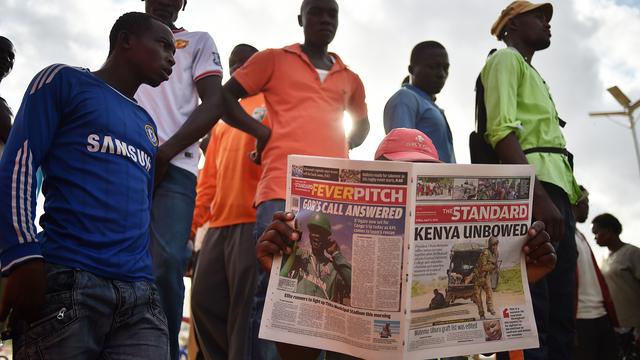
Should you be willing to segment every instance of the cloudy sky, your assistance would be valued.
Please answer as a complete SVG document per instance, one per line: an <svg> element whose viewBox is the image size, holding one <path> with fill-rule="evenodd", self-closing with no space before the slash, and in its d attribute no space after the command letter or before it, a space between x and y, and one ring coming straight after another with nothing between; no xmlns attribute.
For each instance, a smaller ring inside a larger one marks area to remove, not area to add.
<svg viewBox="0 0 640 360"><path fill-rule="evenodd" d="M591 191L591 217L606 211L619 217L624 227L623 240L640 246L640 218L640 175L629 129L623 127L625 119L589 118L588 111L619 110L619 106L604 89L617 84L634 102L640 97L640 0L563 0L554 2L555 13L551 22L553 36L550 48L533 56L533 63L549 84L560 114L568 123L565 132L569 149L575 154L576 178ZM462 164L469 161L467 137L474 125L474 82L488 51L501 45L490 36L489 27L509 0L344 0L340 2L340 27L331 48L362 78L366 88L372 129L364 145L352 153L352 159L371 159L377 145L383 136L382 110L388 97L394 93L405 75L411 49L418 41L437 40L448 49L451 65L449 80L437 100L445 110L452 127L457 158ZM0 93L16 111L25 87L36 72L52 63L65 63L97 70L106 58L109 29L119 14L134 10L143 11L144 4L137 0L0 0L0 34L13 40L17 49L17 58L13 73L0 84ZM208 31L214 37L225 63L232 48L243 41L259 48L279 47L303 40L297 22L299 0L190 0L185 13L181 13L178 25L188 29ZM578 226L594 244L589 225ZM608 252L594 246L597 258L602 259Z"/></svg>

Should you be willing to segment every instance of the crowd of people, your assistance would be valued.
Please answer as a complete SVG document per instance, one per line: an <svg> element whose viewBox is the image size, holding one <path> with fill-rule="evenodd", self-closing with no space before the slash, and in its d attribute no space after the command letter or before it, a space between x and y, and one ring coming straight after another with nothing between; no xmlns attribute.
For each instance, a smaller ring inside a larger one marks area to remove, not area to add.
<svg viewBox="0 0 640 360"><path fill-rule="evenodd" d="M293 249L300 236L289 224L295 216L285 210L287 154L348 158L349 150L361 146L370 129L363 82L336 54L327 50L338 29L339 7L336 0L302 0L297 21L304 33L304 42L260 51L247 43L235 46L228 60L231 78L222 84L222 62L212 35L176 26L179 14L186 9L187 0L145 0L145 12L129 12L117 19L110 32L108 58L98 71L61 64L50 65L32 77L16 116L0 97L0 262L6 283L1 296L0 321L9 320L3 335L11 336L15 359L179 359L178 339L185 295L183 276L191 260L195 258L191 294L192 319L198 359L350 359L348 355L262 340L258 335L273 255L282 253L316 259L340 274L340 290L325 296L338 302L349 298L351 265L335 262L341 249L327 238L332 226L317 213L312 253ZM601 214L592 221L596 242L612 251L600 270L584 237L574 225L587 219L589 193L574 179L572 158L560 129L563 125L544 80L531 64L534 53L550 47L552 4L515 1L500 12L490 32L507 46L489 56L479 76L477 111L483 148L470 147L472 154L487 151L502 164L533 164L536 169L532 224L523 248L541 347L524 351L524 359L616 359L623 338L636 347L640 338L640 248L621 242L622 226L612 214ZM375 160L455 163L454 136L436 97L446 83L450 65L445 47L434 40L418 43L409 56L409 79L387 102L383 115L386 134L375 155ZM0 80L12 70L15 55L14 44L0 36ZM45 199L40 233L34 223L39 184ZM499 199L517 191L515 184L495 184ZM345 111L353 118L353 129L345 136L342 120ZM448 190L427 184L420 191L428 195ZM286 275L299 277L312 271L302 266ZM318 284L308 283L305 293L320 294ZM197 169L202 149L205 153L204 169ZM203 228L207 230L200 242L195 235ZM346 182L358 174L342 174ZM509 359L509 353L499 353L498 359Z"/></svg>

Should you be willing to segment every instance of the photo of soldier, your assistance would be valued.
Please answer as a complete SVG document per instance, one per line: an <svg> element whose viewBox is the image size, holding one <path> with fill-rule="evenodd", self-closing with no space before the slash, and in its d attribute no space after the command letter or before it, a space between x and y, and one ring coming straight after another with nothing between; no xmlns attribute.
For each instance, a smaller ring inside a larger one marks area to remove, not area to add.
<svg viewBox="0 0 640 360"><path fill-rule="evenodd" d="M343 254L339 245L333 237L331 223L328 215L318 212L312 212L308 218L305 229L301 226L302 232L307 231L310 249L296 247L290 258L285 259L284 264L281 270L281 275L293 279L297 279L296 293L318 297L345 305L350 305L351 289L351 277L352 269L350 261Z"/></svg>
<svg viewBox="0 0 640 360"><path fill-rule="evenodd" d="M433 296L430 302L429 306L429 310L433 310L443 308L446 306L446 303L444 295L437 289L433 289Z"/></svg>
<svg viewBox="0 0 640 360"><path fill-rule="evenodd" d="M493 301L493 292L491 279L491 275L498 267L498 259L499 255L498 248L499 240L493 236L488 239L487 248L482 251L472 273L465 278L465 284L473 283L474 287L474 293L472 299L478 308L478 314L481 320L485 318L485 311L482 299L482 292L485 293L486 304L487 310L491 315L495 316L495 311Z"/></svg>
<svg viewBox="0 0 640 360"><path fill-rule="evenodd" d="M416 188L418 200L439 199L451 199L453 190L453 178L445 177L418 177Z"/></svg>
<svg viewBox="0 0 640 360"><path fill-rule="evenodd" d="M455 178L453 182L453 189L452 198L455 200L475 200L477 196L478 186L478 179Z"/></svg>

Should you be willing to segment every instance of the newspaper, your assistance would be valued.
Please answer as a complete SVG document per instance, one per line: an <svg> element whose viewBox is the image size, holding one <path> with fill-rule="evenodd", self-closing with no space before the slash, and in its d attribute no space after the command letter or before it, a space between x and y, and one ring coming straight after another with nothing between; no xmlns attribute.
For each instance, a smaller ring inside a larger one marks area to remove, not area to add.
<svg viewBox="0 0 640 360"><path fill-rule="evenodd" d="M522 165L461 165L349 160L289 155L286 208L297 215L292 225L302 236L294 245L292 254L276 258L271 271L259 337L269 340L328 350L366 359L424 359L538 347L538 341L523 257L521 251L531 219L531 197L533 190L534 168Z"/></svg>

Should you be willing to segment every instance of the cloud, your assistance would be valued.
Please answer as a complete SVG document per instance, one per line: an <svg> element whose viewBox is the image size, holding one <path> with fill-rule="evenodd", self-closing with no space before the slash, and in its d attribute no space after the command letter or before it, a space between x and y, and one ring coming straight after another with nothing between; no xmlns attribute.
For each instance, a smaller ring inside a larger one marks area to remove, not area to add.
<svg viewBox="0 0 640 360"><path fill-rule="evenodd" d="M640 194L638 187L640 181L630 131L603 119L588 117L588 111L615 110L620 108L604 89L616 84L634 100L640 98L640 20L640 3L636 0L573 0L554 2L555 13L551 23L553 35L551 48L536 54L532 62L548 83L560 113L568 123L565 132L569 149L576 155L576 177L591 190L592 215L607 211L619 216L625 228L624 240L640 245L640 240L627 235L640 233ZM365 83L372 127L370 136L362 147L352 152L353 158L370 159L384 134L382 126L382 110L386 101L398 88L407 71L409 54L414 44L429 39L440 41L448 50L451 62L450 78L437 101L445 110L453 130L456 153L460 162L468 162L467 136L474 126L474 82L489 49L503 46L489 35L489 28L507 2L502 0L428 1L402 0L341 0L340 28L331 50L337 52ZM27 83L38 70L51 63L60 62L97 69L106 57L108 44L107 37L111 25L120 14L131 10L143 11L144 4L136 0L59 0L3 0L0 33L14 40L18 51L14 72L0 86L0 92L16 111ZM205 30L213 35L225 62L233 46L243 41L259 48L278 47L302 40L302 32L297 23L298 3L287 0L238 0L234 1L191 1L177 23L193 30ZM602 257L606 252L598 250L597 256ZM588 226L580 226L589 235Z"/></svg>

